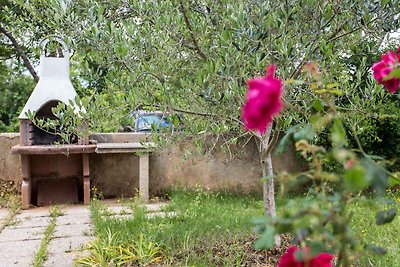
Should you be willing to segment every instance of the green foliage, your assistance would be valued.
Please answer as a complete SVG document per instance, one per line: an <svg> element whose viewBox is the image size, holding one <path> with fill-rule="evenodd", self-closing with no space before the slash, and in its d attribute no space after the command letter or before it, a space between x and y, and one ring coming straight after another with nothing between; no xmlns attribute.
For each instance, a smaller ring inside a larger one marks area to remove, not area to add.
<svg viewBox="0 0 400 267"><path fill-rule="evenodd" d="M120 244L119 239L116 232L114 234L107 228L107 235L103 237L89 242L87 246L87 250L90 254L75 261L79 266L123 266L137 264L140 266L146 266L158 263L162 260L163 256L161 248L156 244L146 238L140 234L138 239L125 244Z"/></svg>
<svg viewBox="0 0 400 267"><path fill-rule="evenodd" d="M365 171L363 167L361 166L356 166L356 167L346 170L343 176L344 185L346 189L347 190L351 192L357 192L364 189L368 186L368 184L365 178Z"/></svg>
<svg viewBox="0 0 400 267"><path fill-rule="evenodd" d="M257 241L255 242L254 247L258 250L263 250L263 249L267 250L273 248L275 245L275 237L276 233L275 228L271 227L267 227Z"/></svg>
<svg viewBox="0 0 400 267"><path fill-rule="evenodd" d="M392 208L387 210L386 210L376 213L376 219L375 223L378 225L381 225L392 222L395 217L397 212L396 209Z"/></svg>
<svg viewBox="0 0 400 267"><path fill-rule="evenodd" d="M194 139L203 140L203 134L213 133L224 138L226 144L234 143L238 136L244 135L240 120L240 108L243 104L246 78L263 75L265 66L271 63L277 63L279 76L287 80L285 87L286 109L276 130L286 129L309 118L313 113L327 111L329 107L315 97L323 92L336 96L333 100L346 118L343 122L345 129L349 125L355 129L368 153L383 155L388 160L397 159L398 145L394 141L400 124L392 118L397 109L385 109L384 104L389 96L371 80L368 70L377 58L382 39L388 31L397 29L393 19L400 9L398 1L362 1L337 5L335 1L265 1L261 3L250 1L171 1L120 2L106 1L6 1L2 7L6 12L2 19L18 40L22 40L30 60L37 63L38 41L50 34L61 35L75 51L72 61L72 81L85 104L90 131L116 132L125 121L128 113L139 108L159 109L173 112L190 113L185 116L185 131ZM316 60L325 71L302 72L311 66L304 63ZM16 130L18 113L2 105L13 122L12 130ZM378 138L378 131L386 131L390 138ZM310 76L315 80L307 84L301 80ZM10 45L5 38L3 48ZM393 131L387 130L390 123ZM349 136L349 142L355 141ZM181 134L182 139L188 135ZM321 10L319 6L327 7Z"/></svg>
<svg viewBox="0 0 400 267"><path fill-rule="evenodd" d="M362 131L358 131L360 141L365 150L369 154L382 156L385 161L383 162L388 169L392 171L399 171L399 165L400 161L399 157L400 145L397 141L400 136L400 119L397 114L400 107L400 103L397 96L390 96L388 95L383 99L378 102L384 101L384 104L378 103L373 109L376 115L375 118L365 118L361 124L359 130L362 126Z"/></svg>
<svg viewBox="0 0 400 267"><path fill-rule="evenodd" d="M33 45L47 34L63 35L75 52L72 62L72 80L82 98L89 97L91 107L88 111L93 117L95 131L112 131L117 129L128 112L145 105L157 109L204 114L193 118L188 116L186 130L196 133L204 131L218 134L233 133L233 138L244 131L238 122L245 91L245 80L255 75L263 75L265 66L277 62L279 75L287 80L293 80L285 86L285 98L288 105L283 116L282 128L286 128L301 121L309 115L309 109L316 93L326 92L347 97L367 88L353 82L359 70L366 74L362 64L367 57L369 65L378 50L381 38L390 30L396 29L396 25L391 22L399 9L398 1L387 1L377 4L373 1L348 2L337 5L335 1L325 1L315 0L306 2L293 0L288 2L270 1L259 2L251 1L147 1L143 2L129 1L120 2L87 0L83 1L49 1L37 0L28 2L20 1L10 1L2 8L10 12L4 19L17 37L28 36L29 51L37 51ZM317 86L310 90L308 86L296 82L302 75L303 63L317 60L326 71L325 87ZM359 101L370 101L369 97Z"/></svg>
<svg viewBox="0 0 400 267"><path fill-rule="evenodd" d="M349 145L347 143L347 141L346 132L340 119L334 119L333 124L331 128L331 136L332 146L335 147L341 147Z"/></svg>
<svg viewBox="0 0 400 267"><path fill-rule="evenodd" d="M34 112L28 111L27 116L37 127L50 134L59 135L64 143L72 143L77 141L76 138L80 138L87 139L89 135L88 123L90 122L88 115L84 107L84 102L77 96L74 100L70 100L67 106L65 103L59 102L57 106L52 108L52 112L55 118L38 118Z"/></svg>
<svg viewBox="0 0 400 267"><path fill-rule="evenodd" d="M17 67L12 68L4 64L0 64L0 132L9 132L18 131L19 123L18 116L28 98L30 93L34 86L32 79L23 74L21 69Z"/></svg>

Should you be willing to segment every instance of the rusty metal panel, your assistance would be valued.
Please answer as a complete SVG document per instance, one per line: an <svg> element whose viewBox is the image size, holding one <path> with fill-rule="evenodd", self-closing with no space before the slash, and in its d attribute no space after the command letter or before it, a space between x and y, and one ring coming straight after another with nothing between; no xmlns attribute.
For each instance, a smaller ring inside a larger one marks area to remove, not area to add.
<svg viewBox="0 0 400 267"><path fill-rule="evenodd" d="M78 203L78 178L70 178L54 179L49 179L41 179L38 181L37 202L37 206L42 206L58 204L74 204Z"/></svg>
<svg viewBox="0 0 400 267"><path fill-rule="evenodd" d="M32 161L31 160L32 176L34 177L58 178L77 177L81 177L83 172L82 167L82 155L78 154L72 154L68 156L62 155L31 155Z"/></svg>

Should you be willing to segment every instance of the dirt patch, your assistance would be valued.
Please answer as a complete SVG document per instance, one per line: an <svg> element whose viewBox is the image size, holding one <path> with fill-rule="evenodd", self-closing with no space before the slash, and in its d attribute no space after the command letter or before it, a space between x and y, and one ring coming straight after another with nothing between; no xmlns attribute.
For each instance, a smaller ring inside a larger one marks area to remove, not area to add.
<svg viewBox="0 0 400 267"><path fill-rule="evenodd" d="M267 250L258 251L254 249L253 244L257 239L257 235L251 235L240 237L236 237L233 235L227 238L222 238L219 240L210 240L201 242L193 251L187 252L170 259L172 264L178 264L193 256L193 254L201 255L208 254L207 258L208 260L207 264L210 266L227 266L227 259L237 259L234 266L258 266L269 267L276 266L281 256L291 245L292 238L286 235L281 236L282 240L282 245L278 248Z"/></svg>
<svg viewBox="0 0 400 267"><path fill-rule="evenodd" d="M20 183L16 183L15 181L9 181L1 180L0 178L0 208L3 208L8 206L8 204L9 196L14 195L16 196L19 195L20 191Z"/></svg>
<svg viewBox="0 0 400 267"><path fill-rule="evenodd" d="M20 192L20 183L16 183L15 181L9 181L1 180L0 178L0 197L2 197L9 194L19 194Z"/></svg>
<svg viewBox="0 0 400 267"><path fill-rule="evenodd" d="M242 258L241 266L277 266L279 259L286 250L290 246L290 242L288 242L292 239L287 236L282 236L282 243L281 247L268 250L257 251L252 247L257 238L256 236L249 236L251 237L243 238L226 240L225 244L220 244L213 246L213 255L215 255L215 264L219 266L224 265L224 257L229 257L230 252L229 247L234 247L241 248L243 253Z"/></svg>

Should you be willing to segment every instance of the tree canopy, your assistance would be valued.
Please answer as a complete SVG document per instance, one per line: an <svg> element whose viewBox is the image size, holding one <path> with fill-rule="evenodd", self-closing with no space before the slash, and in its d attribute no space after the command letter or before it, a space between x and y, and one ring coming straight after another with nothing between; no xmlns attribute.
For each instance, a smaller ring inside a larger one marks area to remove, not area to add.
<svg viewBox="0 0 400 267"><path fill-rule="evenodd" d="M241 132L242 126L239 122L247 78L257 75L263 75L265 67L272 62L278 65L277 75L292 82L285 85L286 115L283 124L287 126L303 117L310 105L309 101L314 92L295 80L304 79L303 67L305 62L316 61L324 71L323 76L324 82L331 85L340 102L349 103L350 96L355 109L360 102L368 101L365 94L373 94L380 89L368 83L368 71L386 34L398 28L399 1L329 1L324 0L296 1L128 1L36 1L3 1L1 8L1 26L14 37L32 64L36 66L38 55L38 42L47 35L58 35L65 38L74 51L72 76L76 86L82 97L89 96L97 113L100 109L116 115L106 123L96 122L94 126L95 130L116 130L127 111L146 106L151 106L157 109L196 113L202 118L187 121L197 132L211 131L215 133L232 132ZM1 56L15 59L13 64L24 63L11 41L4 33L1 37Z"/></svg>

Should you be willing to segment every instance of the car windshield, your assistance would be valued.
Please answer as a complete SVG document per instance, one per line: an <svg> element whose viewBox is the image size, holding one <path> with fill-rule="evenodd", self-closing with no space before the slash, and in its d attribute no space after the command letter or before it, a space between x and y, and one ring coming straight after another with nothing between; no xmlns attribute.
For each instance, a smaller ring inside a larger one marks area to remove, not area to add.
<svg viewBox="0 0 400 267"><path fill-rule="evenodd" d="M172 124L160 115L156 115L150 114L152 115L143 115L139 117L138 118L137 126L139 131L142 130L147 130L151 129L151 125L153 124L157 126L157 130L160 127L167 127L172 125Z"/></svg>

